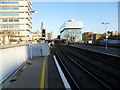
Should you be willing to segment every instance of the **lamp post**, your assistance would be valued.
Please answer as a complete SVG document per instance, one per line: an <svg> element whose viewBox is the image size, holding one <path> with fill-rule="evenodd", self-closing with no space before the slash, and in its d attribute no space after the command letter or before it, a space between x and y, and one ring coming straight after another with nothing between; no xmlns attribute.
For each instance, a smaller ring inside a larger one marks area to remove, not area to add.
<svg viewBox="0 0 120 90"><path fill-rule="evenodd" d="M29 36L29 40L30 52L30 59L32 60L33 59L32 52L32 34L30 32ZM38 11L36 10L32 10L31 13L36 13Z"/></svg>
<svg viewBox="0 0 120 90"><path fill-rule="evenodd" d="M107 44L107 37L108 39L107 33L107 29L106 25L110 23L106 22L105 23L103 22L101 23L105 25L105 32L106 44L106 51L108 47Z"/></svg>

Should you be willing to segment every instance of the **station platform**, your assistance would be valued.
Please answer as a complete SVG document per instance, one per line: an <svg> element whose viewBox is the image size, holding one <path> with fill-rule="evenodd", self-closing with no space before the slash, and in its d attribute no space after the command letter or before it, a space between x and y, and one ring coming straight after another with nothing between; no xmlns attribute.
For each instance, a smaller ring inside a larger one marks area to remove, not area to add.
<svg viewBox="0 0 120 90"><path fill-rule="evenodd" d="M53 89L60 88L64 89L64 85L58 71L54 60L52 50L50 54L50 55L45 57L41 57L39 56L33 57L33 58L31 62L24 65L22 69L23 70L18 70L15 74L10 77L10 79L8 79L6 84L4 85L3 90L8 89L20 89L18 88L22 89L27 88L31 89L32 87L32 89L36 88L34 89L45 88L49 88Z"/></svg>
<svg viewBox="0 0 120 90"><path fill-rule="evenodd" d="M120 52L119 54L120 50L119 48L107 47L107 51L105 46L103 47L104 46L99 46L85 45L79 44L77 45L70 45L78 48L80 48L84 49L98 52L110 55L120 56Z"/></svg>

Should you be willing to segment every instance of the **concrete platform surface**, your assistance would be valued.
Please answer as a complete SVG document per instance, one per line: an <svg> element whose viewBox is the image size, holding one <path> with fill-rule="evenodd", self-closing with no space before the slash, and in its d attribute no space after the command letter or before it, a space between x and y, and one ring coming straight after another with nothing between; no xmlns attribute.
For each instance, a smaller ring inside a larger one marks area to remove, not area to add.
<svg viewBox="0 0 120 90"><path fill-rule="evenodd" d="M40 75L43 62L44 58L45 57L34 57L32 61L32 64L27 66L20 74L21 75L17 76L17 80L13 82L10 82L8 86L4 87L7 88L39 88L40 86Z"/></svg>
<svg viewBox="0 0 120 90"><path fill-rule="evenodd" d="M120 50L119 48L116 48L108 47L107 51L105 45L104 47L102 46L98 46L84 45L70 45L73 46L78 47L79 48L91 50L105 53L115 55L120 56L120 52L119 54Z"/></svg>
<svg viewBox="0 0 120 90"><path fill-rule="evenodd" d="M27 88L32 89L30 88L34 89L38 89L42 87L43 88L49 88L53 89L60 88L65 89L62 81L56 66L55 63L54 59L53 58L53 53L50 54L50 55L46 57L42 57L38 56L33 57L32 63L30 66L30 64L26 66L22 67L24 68L23 71L20 71L20 70L14 75L13 79L14 79L15 77L16 81L13 80L13 81L14 82L8 81L8 85L7 83L6 85L3 89L3 90L6 89L22 89L26 88L27 90Z"/></svg>

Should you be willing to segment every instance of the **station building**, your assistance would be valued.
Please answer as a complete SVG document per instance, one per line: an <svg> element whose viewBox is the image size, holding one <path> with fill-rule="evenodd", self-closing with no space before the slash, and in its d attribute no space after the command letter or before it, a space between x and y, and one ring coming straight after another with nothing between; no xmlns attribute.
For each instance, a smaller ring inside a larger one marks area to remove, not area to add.
<svg viewBox="0 0 120 90"><path fill-rule="evenodd" d="M60 39L62 40L66 40L66 42L71 43L81 43L82 41L82 34L83 22L73 20L72 18L71 20L69 20L65 22L64 23L60 28Z"/></svg>

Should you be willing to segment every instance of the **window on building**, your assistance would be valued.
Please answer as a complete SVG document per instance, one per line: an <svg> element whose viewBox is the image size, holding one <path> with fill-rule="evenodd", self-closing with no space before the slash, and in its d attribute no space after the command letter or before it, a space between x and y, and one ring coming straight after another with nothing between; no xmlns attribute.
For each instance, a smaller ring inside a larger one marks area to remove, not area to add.
<svg viewBox="0 0 120 90"><path fill-rule="evenodd" d="M10 18L9 22L13 22L12 18L11 20Z"/></svg>
<svg viewBox="0 0 120 90"><path fill-rule="evenodd" d="M6 19L4 20L3 21L3 22L7 22L7 19Z"/></svg>
<svg viewBox="0 0 120 90"><path fill-rule="evenodd" d="M15 19L14 22L19 22L19 19Z"/></svg>
<svg viewBox="0 0 120 90"><path fill-rule="evenodd" d="M0 2L0 4L18 4L18 2Z"/></svg>

